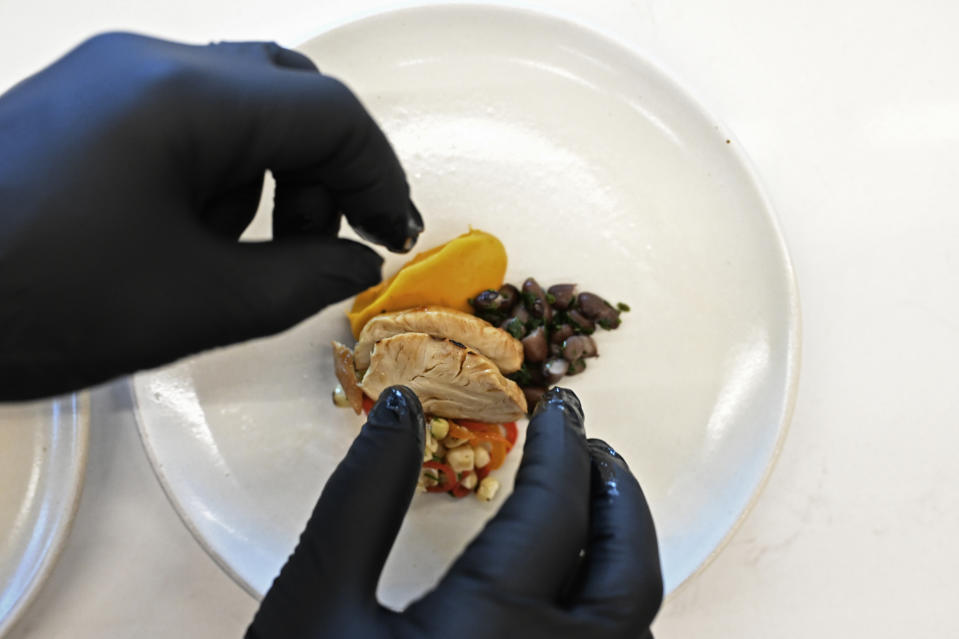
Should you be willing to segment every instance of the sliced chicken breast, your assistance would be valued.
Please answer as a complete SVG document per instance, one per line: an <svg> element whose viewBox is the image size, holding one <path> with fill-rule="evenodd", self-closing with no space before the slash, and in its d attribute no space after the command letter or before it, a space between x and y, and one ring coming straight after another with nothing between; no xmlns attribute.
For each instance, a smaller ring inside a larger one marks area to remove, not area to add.
<svg viewBox="0 0 959 639"><path fill-rule="evenodd" d="M332 347L334 356L335 374L342 387L351 407L358 416L362 411L363 393L359 386L354 365L353 351L338 341L332 340Z"/></svg>
<svg viewBox="0 0 959 639"><path fill-rule="evenodd" d="M373 347L369 365L361 383L364 393L374 399L389 386L399 384L408 386L417 394L426 413L442 417L468 419L492 423L500 423L513 421L525 416L527 407L524 395L517 384L503 376L493 361L458 342L421 333L404 333L378 340Z"/></svg>
<svg viewBox="0 0 959 639"><path fill-rule="evenodd" d="M404 333L422 333L436 337L448 338L460 343L492 360L502 373L509 373L519 370L523 362L524 353L522 343L503 330L494 326L483 320L467 313L442 307L422 307L379 315L369 320L362 330L354 350L354 361L357 369L362 371L368 367L373 346L378 340Z"/></svg>

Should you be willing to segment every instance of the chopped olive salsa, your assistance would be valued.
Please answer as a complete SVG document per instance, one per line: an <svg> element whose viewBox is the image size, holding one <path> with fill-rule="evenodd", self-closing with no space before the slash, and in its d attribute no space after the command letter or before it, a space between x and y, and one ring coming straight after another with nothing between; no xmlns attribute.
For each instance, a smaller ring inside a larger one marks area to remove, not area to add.
<svg viewBox="0 0 959 639"><path fill-rule="evenodd" d="M580 373L586 368L586 359L597 356L598 352L592 336L597 327L612 331L621 325L621 313L631 311L627 304L620 302L614 306L598 295L588 292L577 292L575 284L556 284L545 290L532 278L527 278L520 288L506 283L498 290L488 289L469 299L475 315L506 331L515 338L522 341L524 349L524 363L521 369L507 376L523 388L530 412L546 391L563 377Z"/></svg>

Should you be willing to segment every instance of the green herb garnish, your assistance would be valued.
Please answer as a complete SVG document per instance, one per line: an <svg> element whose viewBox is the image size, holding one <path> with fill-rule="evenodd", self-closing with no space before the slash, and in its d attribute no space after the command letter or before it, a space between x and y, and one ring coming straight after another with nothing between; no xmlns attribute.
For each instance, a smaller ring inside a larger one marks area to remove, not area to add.
<svg viewBox="0 0 959 639"><path fill-rule="evenodd" d="M531 374L524 363L519 370L508 375L506 377L517 383L520 386L527 386L531 384L532 380Z"/></svg>
<svg viewBox="0 0 959 639"><path fill-rule="evenodd" d="M522 321L516 317L512 317L506 324L504 328L510 335L517 339L522 339L525 335L525 327Z"/></svg>

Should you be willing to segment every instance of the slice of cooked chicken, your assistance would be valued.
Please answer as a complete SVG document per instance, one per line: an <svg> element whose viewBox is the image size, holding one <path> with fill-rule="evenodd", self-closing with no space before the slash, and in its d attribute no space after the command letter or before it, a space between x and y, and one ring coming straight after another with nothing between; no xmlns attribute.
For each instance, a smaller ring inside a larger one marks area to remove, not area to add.
<svg viewBox="0 0 959 639"><path fill-rule="evenodd" d="M362 371L368 367L373 346L378 340L404 333L423 333L436 337L448 338L465 345L492 360L502 373L509 373L519 370L523 363L524 353L522 343L506 332L473 315L444 307L422 307L378 315L368 321L362 330L354 350L354 361L357 369Z"/></svg>
<svg viewBox="0 0 959 639"><path fill-rule="evenodd" d="M334 356L335 374L342 387L351 407L358 416L362 411L362 400L363 394L358 384L354 362L353 351L338 341L333 340L331 344Z"/></svg>
<svg viewBox="0 0 959 639"><path fill-rule="evenodd" d="M435 337L422 333L404 333L376 341L373 349L369 366L361 382L362 390L375 400L383 390L394 384L406 385L416 393L426 413L442 417L468 419L492 423L501 423L517 420L526 414L526 401L523 393L516 383L504 377L490 359L453 340Z"/></svg>

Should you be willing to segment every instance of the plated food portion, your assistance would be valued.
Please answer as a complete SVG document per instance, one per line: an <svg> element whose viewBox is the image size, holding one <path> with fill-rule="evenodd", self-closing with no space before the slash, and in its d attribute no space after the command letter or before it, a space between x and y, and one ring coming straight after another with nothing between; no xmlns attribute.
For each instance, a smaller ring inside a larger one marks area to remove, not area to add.
<svg viewBox="0 0 959 639"><path fill-rule="evenodd" d="M418 395L427 418L426 446L419 488L425 492L445 492L460 498L473 492L481 501L493 499L499 484L489 473L500 467L517 439L516 421L527 414L546 390L564 376L583 371L586 358L599 354L591 335L597 326L611 330L619 325L623 306L615 308L593 293L576 293L575 284L559 284L544 291L532 277L520 288L503 283L507 257L501 242L489 233L473 230L443 245L417 255L390 278L358 295L348 316L356 342L352 348L333 341L334 366L340 384L334 391L334 401L341 406L350 406L357 413L370 408L381 392L392 385L406 385Z"/></svg>
<svg viewBox="0 0 959 639"><path fill-rule="evenodd" d="M581 373L586 367L586 358L598 357L598 349L591 335L599 328L612 330L620 326L622 313L630 310L629 306L621 302L615 307L598 295L588 292L577 293L577 285L568 283L556 284L544 290L536 280L530 277L523 282L521 289L507 283L496 290L487 288L469 301L477 316L498 325L513 337L522 340L523 354L523 365L508 376L522 387L528 406L532 409L546 391L565 376Z"/></svg>
<svg viewBox="0 0 959 639"><path fill-rule="evenodd" d="M370 361L361 383L364 392L372 397L378 397L381 391L392 385L404 385L410 387L418 396L426 413L451 418L475 419L492 423L518 419L526 413L527 405L524 395L516 383L506 378L491 359L454 339L413 331L383 339L375 344ZM434 309L440 313L446 312L441 309Z"/></svg>
<svg viewBox="0 0 959 639"><path fill-rule="evenodd" d="M491 359L503 373L512 373L520 369L523 362L523 346L515 339L510 339L510 335L469 314L443 307L421 307L377 316L365 324L354 349L357 367L361 369L368 367L374 344L380 340L404 333L417 332L437 336L446 336L482 353Z"/></svg>
<svg viewBox="0 0 959 639"><path fill-rule="evenodd" d="M406 385L415 391L426 413L451 418L465 418L490 422L514 420L523 416L527 408L524 396L517 384L502 374L518 370L522 362L523 343L480 319L456 310L439 307L422 307L417 309L380 315L364 327L352 352L342 344L334 342L337 376L354 410L358 412L357 390L375 400L383 390L392 385Z"/></svg>

